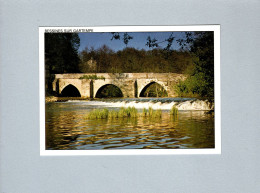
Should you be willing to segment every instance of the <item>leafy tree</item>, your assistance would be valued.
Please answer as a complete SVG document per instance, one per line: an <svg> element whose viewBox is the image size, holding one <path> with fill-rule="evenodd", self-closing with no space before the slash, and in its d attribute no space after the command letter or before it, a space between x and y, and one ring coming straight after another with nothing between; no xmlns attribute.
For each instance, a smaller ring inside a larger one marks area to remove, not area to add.
<svg viewBox="0 0 260 193"><path fill-rule="evenodd" d="M114 51L107 46L105 45L102 46L102 47L97 50L96 60L97 62L97 72L107 72L108 69L111 65L111 57L114 53Z"/></svg>
<svg viewBox="0 0 260 193"><path fill-rule="evenodd" d="M80 72L86 73L88 72L92 73L90 72L96 72L96 63L94 59L95 57L95 52L93 47L90 48L90 50L87 46L84 50L79 53L80 62L79 64L79 68Z"/></svg>
<svg viewBox="0 0 260 193"><path fill-rule="evenodd" d="M134 72L168 72L183 73L192 63L192 59L190 54L186 51L167 51L164 49L157 48L152 50L145 51L144 49L140 50L131 47L127 47L124 49L116 52L112 51L109 47L105 45L95 50L87 48L80 53L80 57L81 61L80 64L80 68L81 72L109 72L113 73Z"/></svg>
<svg viewBox="0 0 260 193"><path fill-rule="evenodd" d="M46 79L45 77L46 83L45 82L46 88L46 94L48 94L52 92L51 86L53 78L54 77L51 77L52 74L63 73L74 73L79 72L78 63L79 65L78 49L80 44L80 40L78 34L74 33L45 33L45 73Z"/></svg>
<svg viewBox="0 0 260 193"><path fill-rule="evenodd" d="M79 46L79 38L77 34L45 34L46 38L45 47L46 77L50 84L51 80L50 74L59 73L63 73L84 72L110 72L114 73L131 72L165 72L186 73L190 76L185 81L181 82L176 88L177 92L182 96L189 96L214 97L214 32L186 32L186 38L182 39L177 39L176 41L181 46L181 50L172 50L172 45L174 42L175 38L172 33L169 37L164 40L158 40L152 37L148 36L146 45L151 49L147 51L128 47L127 46L130 40L134 38L128 33L123 33L113 32L111 40L122 40L126 46L126 48L120 51L115 52L107 46L105 45L97 49L91 48L87 48L78 55L77 51ZM164 43L167 42L166 48L160 48L160 44Z"/></svg>
<svg viewBox="0 0 260 193"><path fill-rule="evenodd" d="M190 72L190 76L184 81L177 85L176 89L179 94L183 96L198 96L212 98L214 97L214 32L195 32L186 34L186 40L179 40L180 45L184 46L188 45L191 53L194 57L194 67Z"/></svg>
<svg viewBox="0 0 260 193"><path fill-rule="evenodd" d="M126 32L124 33L123 34L123 41L126 46L126 48L128 44L131 39L133 39L133 37L129 35L130 34ZM114 39L115 40L120 40L121 38L121 36L122 34L118 32L113 32L111 33L112 35L111 41L112 40Z"/></svg>

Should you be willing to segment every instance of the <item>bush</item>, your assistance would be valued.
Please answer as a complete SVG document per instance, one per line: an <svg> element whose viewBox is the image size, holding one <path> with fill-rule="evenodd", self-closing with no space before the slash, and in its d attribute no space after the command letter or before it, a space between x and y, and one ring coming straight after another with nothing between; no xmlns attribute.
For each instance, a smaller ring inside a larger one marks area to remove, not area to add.
<svg viewBox="0 0 260 193"><path fill-rule="evenodd" d="M185 97L210 97L214 96L214 87L213 87L207 82L204 74L202 73L198 73L194 75L189 77L185 80L184 81L180 81L174 88L178 96Z"/></svg>

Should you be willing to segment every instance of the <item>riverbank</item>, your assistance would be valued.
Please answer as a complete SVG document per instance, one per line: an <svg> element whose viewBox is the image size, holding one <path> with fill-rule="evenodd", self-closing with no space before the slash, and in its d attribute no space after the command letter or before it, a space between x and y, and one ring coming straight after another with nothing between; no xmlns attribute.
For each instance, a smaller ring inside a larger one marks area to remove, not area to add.
<svg viewBox="0 0 260 193"><path fill-rule="evenodd" d="M45 101L46 103L53 102L65 102L71 100L76 100L89 101L89 98L75 97L59 97L51 96L47 96L45 97Z"/></svg>

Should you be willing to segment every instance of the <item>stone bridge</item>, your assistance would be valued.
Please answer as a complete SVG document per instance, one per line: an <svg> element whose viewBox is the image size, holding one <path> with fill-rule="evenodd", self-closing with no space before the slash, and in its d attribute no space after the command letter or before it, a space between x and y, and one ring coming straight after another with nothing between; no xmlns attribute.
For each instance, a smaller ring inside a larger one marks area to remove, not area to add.
<svg viewBox="0 0 260 193"><path fill-rule="evenodd" d="M56 95L61 96L64 89L69 87L73 88L75 92L77 92L79 97L89 98L95 98L100 89L107 85L113 85L119 88L125 98L130 97L130 98L139 97L146 88L153 83L157 83L163 87L167 93L169 97L175 97L176 94L173 88L180 80L185 80L186 76L182 74L170 73L79 73L75 74L55 74L55 78L53 82L53 90L58 94ZM91 77L97 77L95 78L89 78Z"/></svg>

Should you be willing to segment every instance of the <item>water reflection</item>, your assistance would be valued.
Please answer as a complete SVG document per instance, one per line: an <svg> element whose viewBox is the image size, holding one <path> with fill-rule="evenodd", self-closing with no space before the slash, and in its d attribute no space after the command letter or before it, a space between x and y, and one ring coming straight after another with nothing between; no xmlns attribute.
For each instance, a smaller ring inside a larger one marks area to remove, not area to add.
<svg viewBox="0 0 260 193"><path fill-rule="evenodd" d="M48 103L46 106L46 149L65 149L69 150L78 149L86 150L91 149L152 149L161 148L159 149L177 148L214 148L214 117L211 115L207 115L202 111L183 111L178 114L178 116L170 116L168 111L162 111L162 118L151 119L142 117L132 118L110 119L88 120L85 117L86 112L90 110L88 106L83 107L79 105L72 105L68 103Z"/></svg>

